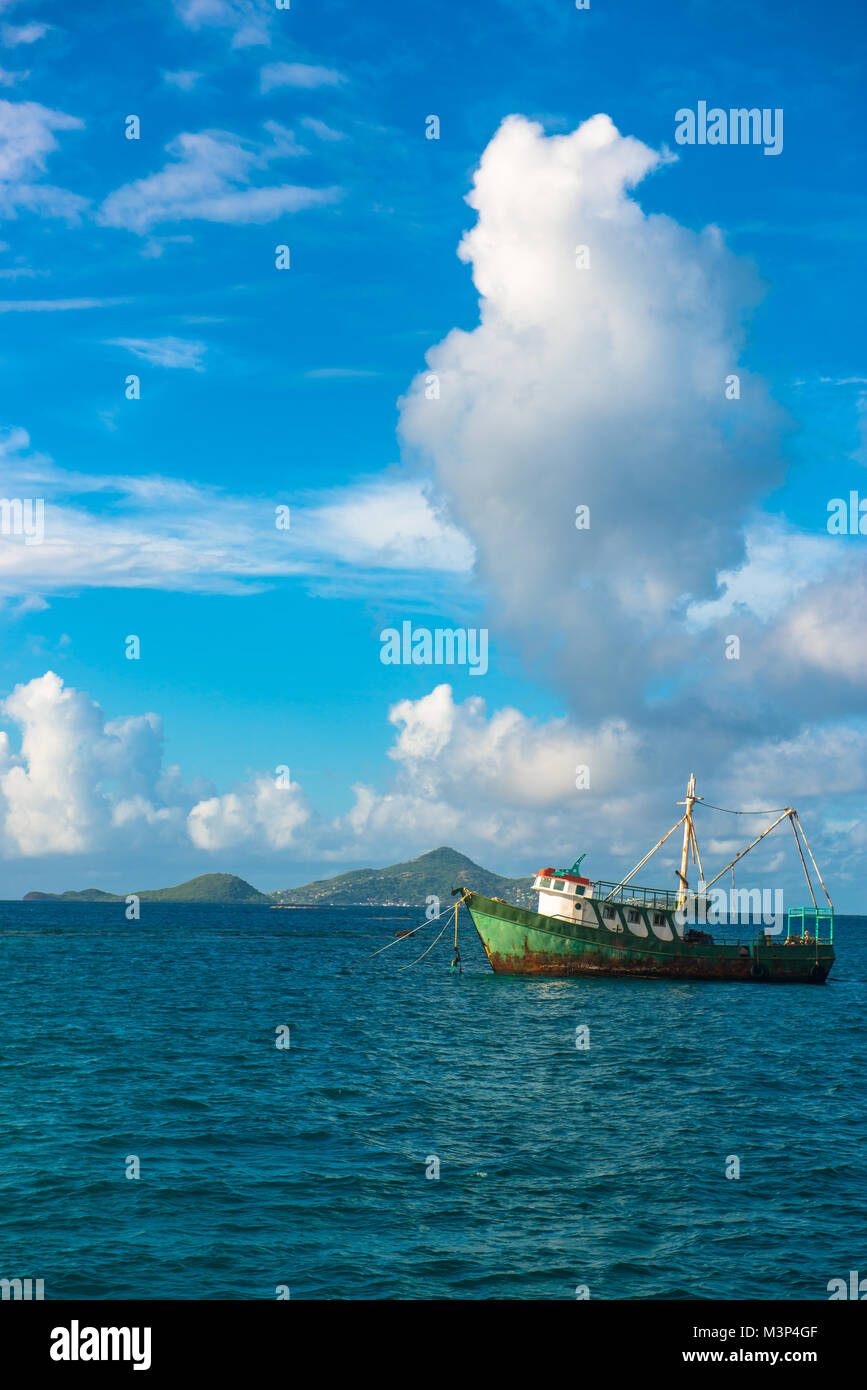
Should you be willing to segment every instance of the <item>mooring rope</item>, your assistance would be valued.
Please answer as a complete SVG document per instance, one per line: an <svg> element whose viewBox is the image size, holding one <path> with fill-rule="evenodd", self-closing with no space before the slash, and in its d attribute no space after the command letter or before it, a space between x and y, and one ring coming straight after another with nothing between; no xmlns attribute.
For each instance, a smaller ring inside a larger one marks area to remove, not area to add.
<svg viewBox="0 0 867 1390"><path fill-rule="evenodd" d="M433 917L427 919L417 927L403 934L367 956L363 957L361 961L349 966L349 970L352 970L372 959L391 947L400 943L441 918L446 912L451 913L453 905L449 904ZM467 895L466 891L454 906L458 906L466 900ZM436 942L448 926L448 921L446 925L432 944L435 946ZM423 955L428 953L426 950ZM412 961L410 964L416 963ZM407 967L400 967L401 969Z"/></svg>
<svg viewBox="0 0 867 1390"><path fill-rule="evenodd" d="M419 962L425 955L429 953L441 938L449 926L448 920L438 935L435 939L418 958L399 967L401 971Z"/></svg>

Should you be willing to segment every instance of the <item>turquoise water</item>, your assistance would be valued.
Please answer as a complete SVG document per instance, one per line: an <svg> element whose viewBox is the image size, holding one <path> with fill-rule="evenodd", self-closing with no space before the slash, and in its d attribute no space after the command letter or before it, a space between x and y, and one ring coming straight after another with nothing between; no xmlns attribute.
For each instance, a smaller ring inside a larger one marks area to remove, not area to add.
<svg viewBox="0 0 867 1390"><path fill-rule="evenodd" d="M1 903L3 999L0 1063L0 1277L44 1278L46 1298L274 1299L281 1284L296 1298L570 1298L585 1284L593 1298L825 1298L829 1279L866 1267L864 1153L866 920L839 919L836 969L825 987L603 980L544 981L492 976L467 917L462 917L463 976L452 975L447 935L420 965L400 971L440 929L429 929L356 970L348 968L421 918L406 908L276 912L263 908L142 904L142 921L130 924L117 906ZM579 1025L589 1027L589 1050L574 1046ZM740 1158L740 1179L724 1177L731 1155ZM124 1176L130 1155L140 1159L140 1179ZM274 1046L281 1026L290 1028L288 1050Z"/></svg>

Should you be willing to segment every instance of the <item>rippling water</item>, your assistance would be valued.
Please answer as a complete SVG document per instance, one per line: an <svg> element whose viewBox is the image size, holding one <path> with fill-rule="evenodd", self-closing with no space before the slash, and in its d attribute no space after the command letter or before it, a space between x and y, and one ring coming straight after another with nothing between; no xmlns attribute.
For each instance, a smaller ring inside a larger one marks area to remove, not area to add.
<svg viewBox="0 0 867 1390"><path fill-rule="evenodd" d="M274 1298L284 1284L295 1298L570 1298L585 1284L593 1298L823 1298L829 1279L866 1266L864 1154L866 919L837 919L837 967L825 987L616 980L534 980L492 975L468 918L462 915L463 976L451 975L447 936L419 965L400 971L437 933L429 928L365 964L363 957L421 919L407 908L276 912L263 908L142 904L142 921L130 924L118 906L2 903L3 1003L0 1054L0 1277L44 1278L46 1298ZM576 1026L589 1027L590 1049L575 1047ZM730 1155L740 1158L740 1179L724 1177ZM140 1159L140 1179L125 1177L130 1154ZM274 1045L282 1024L291 1030L288 1050ZM440 1160L439 1180L426 1179L430 1155Z"/></svg>

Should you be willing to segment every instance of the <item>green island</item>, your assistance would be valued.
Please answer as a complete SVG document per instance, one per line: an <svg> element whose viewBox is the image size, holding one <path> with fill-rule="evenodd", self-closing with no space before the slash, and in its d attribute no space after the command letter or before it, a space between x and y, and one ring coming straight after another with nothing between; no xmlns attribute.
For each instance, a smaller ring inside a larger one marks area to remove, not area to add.
<svg viewBox="0 0 867 1390"><path fill-rule="evenodd" d="M490 898L502 897L520 906L529 905L531 878L507 878L482 868L466 856L449 847L439 847L412 860L378 869L364 868L294 887L263 894L243 878L227 873L207 873L172 887L129 891L143 901L218 904L245 904L288 907L365 906L400 906L423 907L431 895L447 902L452 888L464 884ZM127 894L112 893L97 888L53 893L31 891L24 895L24 902L124 902Z"/></svg>

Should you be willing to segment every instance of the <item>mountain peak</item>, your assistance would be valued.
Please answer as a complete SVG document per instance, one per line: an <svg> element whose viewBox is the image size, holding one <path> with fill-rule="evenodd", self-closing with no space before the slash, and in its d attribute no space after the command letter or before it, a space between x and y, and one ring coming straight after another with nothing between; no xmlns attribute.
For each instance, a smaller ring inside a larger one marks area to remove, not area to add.
<svg viewBox="0 0 867 1390"><path fill-rule="evenodd" d="M437 860L442 861L451 860L461 864L476 867L473 861L465 855L448 846L442 846L434 850L429 851L408 862L414 864L428 863Z"/></svg>
<svg viewBox="0 0 867 1390"><path fill-rule="evenodd" d="M488 896L497 897L530 906L529 892L530 878L507 878L488 871L452 847L441 846L411 860L378 869L364 868L278 892L274 896L279 902L291 905L311 904L340 906L393 904L424 906L432 896L448 903L453 888L465 884Z"/></svg>

